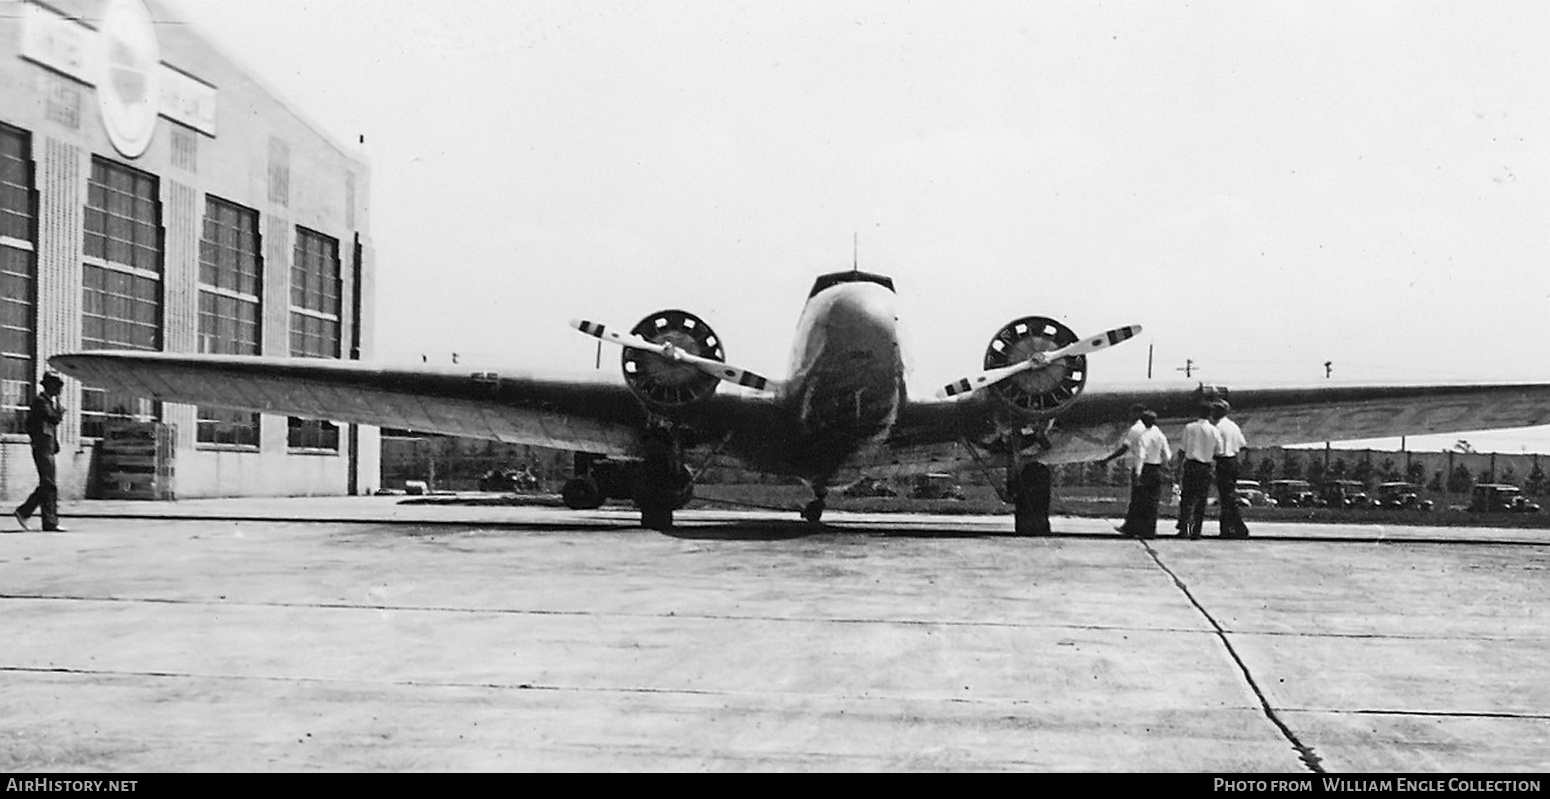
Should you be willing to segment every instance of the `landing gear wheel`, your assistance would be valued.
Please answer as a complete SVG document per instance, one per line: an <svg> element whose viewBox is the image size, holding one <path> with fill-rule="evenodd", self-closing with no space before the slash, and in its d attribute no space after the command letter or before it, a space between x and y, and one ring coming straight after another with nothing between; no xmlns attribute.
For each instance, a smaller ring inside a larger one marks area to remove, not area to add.
<svg viewBox="0 0 1550 799"><path fill-rule="evenodd" d="M563 484L560 493L563 502L569 509L596 509L603 504L604 498L596 484L590 478L572 478Z"/></svg>
<svg viewBox="0 0 1550 799"><path fill-rule="evenodd" d="M1051 534L1049 518L1051 476L1048 468L1035 460L1023 466L1012 487L1015 500L1015 532L1019 535L1039 536Z"/></svg>
<svg viewBox="0 0 1550 799"><path fill-rule="evenodd" d="M661 531L671 530L673 526L673 508L669 505L650 504L641 506L641 526L646 529Z"/></svg>
<svg viewBox="0 0 1550 799"><path fill-rule="evenodd" d="M804 508L802 512L802 516L804 520L812 524L819 524L826 504L824 498L817 498L808 503Z"/></svg>
<svg viewBox="0 0 1550 799"><path fill-rule="evenodd" d="M681 443L672 430L661 428L647 430L643 437L645 456L636 476L633 498L641 513L641 523L644 528L661 531L671 530L673 511L685 505L692 496L692 478L682 463Z"/></svg>

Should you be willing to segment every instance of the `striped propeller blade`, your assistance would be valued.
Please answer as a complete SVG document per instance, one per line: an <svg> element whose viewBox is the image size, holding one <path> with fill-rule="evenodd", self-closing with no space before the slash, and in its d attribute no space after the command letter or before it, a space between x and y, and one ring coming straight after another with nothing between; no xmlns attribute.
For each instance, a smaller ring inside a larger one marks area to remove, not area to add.
<svg viewBox="0 0 1550 799"><path fill-rule="evenodd" d="M773 390L772 381L754 372L720 361L692 354L677 347L655 343L635 335L619 333L601 324L584 320L571 320L570 326L588 335L626 347L649 351L678 362L691 365L703 372L724 381L761 391Z"/></svg>
<svg viewBox="0 0 1550 799"><path fill-rule="evenodd" d="M948 384L936 392L936 396L943 399L965 395L1000 382L1010 377L1032 369L1040 369L1061 358L1080 356L1129 340L1141 332L1141 325L1131 325L1107 331L1100 335L1086 338L1052 351L1037 354L1026 361L985 371L977 375L961 379Z"/></svg>
<svg viewBox="0 0 1550 799"><path fill-rule="evenodd" d="M1089 337L1048 353L1044 356L1047 361L1052 361L1058 358L1083 355L1106 348L1130 339L1139 334L1142 329L1140 325L1131 325L1107 331L1097 336Z"/></svg>

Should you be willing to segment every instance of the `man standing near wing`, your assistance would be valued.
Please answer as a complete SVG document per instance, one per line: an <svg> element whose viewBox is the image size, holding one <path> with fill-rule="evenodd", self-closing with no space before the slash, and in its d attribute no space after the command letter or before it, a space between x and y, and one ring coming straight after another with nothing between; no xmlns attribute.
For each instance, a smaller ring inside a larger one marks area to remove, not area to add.
<svg viewBox="0 0 1550 799"><path fill-rule="evenodd" d="M1247 538L1249 534L1236 498L1236 482L1240 474L1239 453L1247 444L1239 426L1227 417L1231 409L1227 400L1217 400L1211 404L1211 416L1219 435L1220 443L1214 459L1216 484L1219 497L1220 509L1220 538Z"/></svg>
<svg viewBox="0 0 1550 799"><path fill-rule="evenodd" d="M1116 528L1123 535L1138 538L1151 538L1155 536L1157 517L1157 505L1160 495L1163 469L1172 456L1166 437L1156 425L1156 414L1148 409L1141 413L1140 420L1143 430L1136 442L1136 453L1135 486L1129 512L1124 523Z"/></svg>
<svg viewBox="0 0 1550 799"><path fill-rule="evenodd" d="M1138 518L1138 504L1141 500L1139 475L1141 470L1140 447L1140 439L1147 429L1141 418L1147 409L1143 404L1131 405L1131 416L1135 423L1126 431L1116 449L1098 462L1106 465L1114 459L1122 455L1126 456L1127 471L1131 489L1126 516L1126 523L1117 528L1119 532L1126 533L1131 519Z"/></svg>
<svg viewBox="0 0 1550 799"><path fill-rule="evenodd" d="M1210 407L1200 406L1196 420L1185 427L1180 450L1180 483L1181 489L1177 528L1179 536L1197 540L1201 536L1205 509L1210 489L1214 459L1220 447L1220 436L1210 420Z"/></svg>

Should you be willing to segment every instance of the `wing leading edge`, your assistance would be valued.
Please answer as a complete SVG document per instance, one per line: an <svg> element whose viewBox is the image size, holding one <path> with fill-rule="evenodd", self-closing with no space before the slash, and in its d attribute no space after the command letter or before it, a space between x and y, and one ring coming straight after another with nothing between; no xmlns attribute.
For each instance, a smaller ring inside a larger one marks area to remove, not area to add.
<svg viewBox="0 0 1550 799"><path fill-rule="evenodd" d="M611 454L634 454L642 421L641 406L625 386L599 379L558 379L444 368L392 368L358 362L322 359L203 355L125 351L104 351L54 356L51 365L89 385L118 389L159 400L381 426Z"/></svg>
<svg viewBox="0 0 1550 799"><path fill-rule="evenodd" d="M87 384L118 389L161 400L374 425L618 455L639 455L639 434L647 422L641 404L625 386L602 375L561 379L521 373L495 373L445 368L397 368L339 360L105 351L54 356L50 364ZM1550 383L1232 388L1230 395L1235 417L1253 446L1257 447L1550 425ZM887 441L856 463L902 471L962 467L974 458L960 443L991 444L999 433L996 401L985 393L964 399L912 401L905 405ZM1165 431L1175 435L1199 403L1198 384L1150 385L1090 390L1057 419L1048 436L1053 447L1040 457L1050 463L1089 461L1107 454L1129 423L1128 408L1138 402L1155 410ZM758 449L761 437L776 429L774 400L732 394L714 396L696 416L706 440L737 434L731 450Z"/></svg>
<svg viewBox="0 0 1550 799"><path fill-rule="evenodd" d="M1254 447L1266 447L1323 442L1526 427L1550 424L1550 383L1521 383L1231 388L1233 415ZM1198 383L1086 390L1077 402L1057 419L1049 435L1053 447L1040 457L1049 464L1094 460L1111 452L1123 431L1130 425L1129 407L1139 402L1158 412L1159 424L1172 436L1193 417L1200 400ZM922 460L944 469L968 459L962 452L953 452L951 445L965 440L983 444L997 436L997 406L990 395L976 395L968 399L911 401L903 410L889 442L896 464Z"/></svg>

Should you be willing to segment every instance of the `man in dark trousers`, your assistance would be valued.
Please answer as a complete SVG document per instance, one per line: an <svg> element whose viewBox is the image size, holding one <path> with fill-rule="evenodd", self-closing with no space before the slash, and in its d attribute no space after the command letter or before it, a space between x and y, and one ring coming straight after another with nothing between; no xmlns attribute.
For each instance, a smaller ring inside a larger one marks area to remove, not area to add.
<svg viewBox="0 0 1550 799"><path fill-rule="evenodd" d="M41 510L43 529L47 531L64 531L59 527L57 512L58 491L56 479L55 455L59 450L57 438L57 427L63 416L63 408L59 401L59 394L63 384L62 378L54 372L46 372L41 380L42 392L33 399L28 412L26 426L31 442L32 455L39 476L39 485L23 504L14 510L14 517L27 530L27 520L35 510Z"/></svg>
<svg viewBox="0 0 1550 799"><path fill-rule="evenodd" d="M1147 410L1146 405L1134 404L1129 411L1134 424L1126 430L1116 450L1096 462L1105 466L1120 455L1125 455L1131 489L1126 516L1127 520L1140 518L1140 505L1142 501L1142 492L1139 477L1141 469L1139 440L1147 428L1142 421L1142 416ZM1117 528L1123 534L1126 530L1126 524Z"/></svg>
<svg viewBox="0 0 1550 799"><path fill-rule="evenodd" d="M1179 454L1181 491L1177 527L1179 536L1194 539L1200 538L1204 514L1212 479L1212 472L1215 455L1220 448L1220 435L1210 420L1210 408L1203 405L1198 408L1197 419L1185 427Z"/></svg>
<svg viewBox="0 0 1550 799"><path fill-rule="evenodd" d="M1220 537L1225 538L1247 538L1249 534L1238 504L1236 493L1236 483L1240 475L1239 453L1247 444L1239 426L1227 417L1231 410L1229 403L1224 400L1217 400L1211 404L1211 416L1220 436L1220 446L1215 457L1215 473L1220 505Z"/></svg>
<svg viewBox="0 0 1550 799"><path fill-rule="evenodd" d="M1116 528L1123 535L1138 538L1154 538L1157 519L1157 505L1160 495L1163 469L1171 459L1171 452L1166 437L1156 425L1156 414L1149 410L1141 412L1140 421L1143 431L1136 443L1137 467L1135 482L1136 487L1125 522Z"/></svg>

